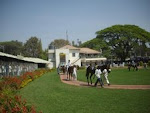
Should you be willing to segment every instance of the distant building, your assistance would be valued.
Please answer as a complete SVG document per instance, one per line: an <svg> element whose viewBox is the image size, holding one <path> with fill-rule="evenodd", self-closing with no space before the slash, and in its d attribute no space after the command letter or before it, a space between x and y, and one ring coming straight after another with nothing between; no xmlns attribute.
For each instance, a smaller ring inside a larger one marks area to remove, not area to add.
<svg viewBox="0 0 150 113"><path fill-rule="evenodd" d="M49 62L45 60L37 58L27 57L19 56L21 55L16 56L9 54L5 54L7 53L0 52L0 77L5 76L16 76L16 75L18 76L26 72L30 72L35 70L39 68L45 68L49 66Z"/></svg>
<svg viewBox="0 0 150 113"><path fill-rule="evenodd" d="M50 47L48 51L48 59L51 65L50 66L51 68L60 66L65 65L67 64L69 60L72 65L78 65L79 67L89 65L90 63L95 64L100 64L104 62L102 61L106 61L106 58L101 58L100 56L101 52L91 49L87 48L79 48L69 45L67 45L58 49L53 48L55 47Z"/></svg>

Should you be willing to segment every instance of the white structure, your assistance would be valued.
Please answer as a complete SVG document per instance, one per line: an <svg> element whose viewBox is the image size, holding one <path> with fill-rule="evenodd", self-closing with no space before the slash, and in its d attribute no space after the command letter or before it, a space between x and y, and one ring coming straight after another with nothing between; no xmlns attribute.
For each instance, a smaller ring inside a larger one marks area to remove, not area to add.
<svg viewBox="0 0 150 113"><path fill-rule="evenodd" d="M54 67L58 67L60 65L66 65L70 59L71 64L74 65L78 65L79 67L84 66L85 66L91 63L95 63L99 64L103 61L105 61L108 59L104 58L100 58L100 55L101 53L97 51L87 48L78 48L68 45L67 45L63 47L58 49L52 48L49 49L48 54L48 59L50 63L50 67L52 68Z"/></svg>
<svg viewBox="0 0 150 113"><path fill-rule="evenodd" d="M24 57L19 55L16 56L9 54L1 52L0 53L0 77L3 76L14 76L18 75L18 76L26 72L30 72L35 70L39 68L45 68L49 66L49 62L45 60L37 58L28 57Z"/></svg>

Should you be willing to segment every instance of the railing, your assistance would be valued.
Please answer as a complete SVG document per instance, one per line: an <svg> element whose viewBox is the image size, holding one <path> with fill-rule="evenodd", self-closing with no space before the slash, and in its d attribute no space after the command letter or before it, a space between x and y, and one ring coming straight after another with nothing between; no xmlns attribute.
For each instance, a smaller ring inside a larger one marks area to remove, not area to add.
<svg viewBox="0 0 150 113"><path fill-rule="evenodd" d="M80 61L80 58L79 58L75 60L70 64L75 64L79 59Z"/></svg>
<svg viewBox="0 0 150 113"><path fill-rule="evenodd" d="M101 58L103 56L80 56L80 58Z"/></svg>

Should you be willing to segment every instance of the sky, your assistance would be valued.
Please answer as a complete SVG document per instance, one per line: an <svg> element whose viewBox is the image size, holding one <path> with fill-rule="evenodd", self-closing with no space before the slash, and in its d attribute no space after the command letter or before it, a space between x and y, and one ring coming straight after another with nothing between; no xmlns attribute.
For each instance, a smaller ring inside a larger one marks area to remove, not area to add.
<svg viewBox="0 0 150 113"><path fill-rule="evenodd" d="M41 39L42 43L43 49L46 49L51 42L56 39L66 39L66 30L67 32L69 41L71 42L73 41L77 42L77 38L78 39L83 42L95 38L96 36L95 32L111 26L118 24L123 24L121 25L128 24L137 25L142 28L149 32L150 32L150 0L0 0L0 42L6 41L17 40L25 43L30 37L35 36L40 39Z"/></svg>

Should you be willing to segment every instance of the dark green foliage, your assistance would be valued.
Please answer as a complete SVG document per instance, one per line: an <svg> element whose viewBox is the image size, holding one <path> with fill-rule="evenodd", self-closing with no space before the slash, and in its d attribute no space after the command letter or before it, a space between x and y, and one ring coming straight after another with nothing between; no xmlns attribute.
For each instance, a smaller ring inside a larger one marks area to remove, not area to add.
<svg viewBox="0 0 150 113"><path fill-rule="evenodd" d="M34 57L41 58L42 54L42 47L41 40L40 40L36 37L32 37L28 40L27 41L24 45L24 52L23 50L24 56L30 57Z"/></svg>
<svg viewBox="0 0 150 113"><path fill-rule="evenodd" d="M150 66L150 61L148 61L148 66Z"/></svg>
<svg viewBox="0 0 150 113"><path fill-rule="evenodd" d="M106 57L109 57L110 53L110 49L107 44L107 42L102 39L98 38L94 38L94 39L88 41L82 44L80 47L85 47L90 48L95 50L100 51L101 48L102 51L102 55Z"/></svg>
<svg viewBox="0 0 150 113"><path fill-rule="evenodd" d="M55 46L55 48L60 48L66 45L70 45L69 41L68 40L60 39L56 39L50 43L50 46Z"/></svg>
<svg viewBox="0 0 150 113"><path fill-rule="evenodd" d="M107 28L96 32L97 36L96 38L102 39L109 43L107 44L110 46L111 46L113 53L119 58L124 61L126 58L133 54L134 55L138 56L138 55L142 56L146 56L145 55L148 51L146 46L146 42L150 42L150 33L139 27L134 25L115 25L111 27L109 27Z"/></svg>
<svg viewBox="0 0 150 113"><path fill-rule="evenodd" d="M23 45L23 43L16 40L17 41L10 41L4 42L0 42L0 45L4 47L5 48L1 48L0 51L10 54L14 55L18 55L22 53Z"/></svg>
<svg viewBox="0 0 150 113"><path fill-rule="evenodd" d="M45 49L42 53L41 58L45 60L48 60L48 49Z"/></svg>

